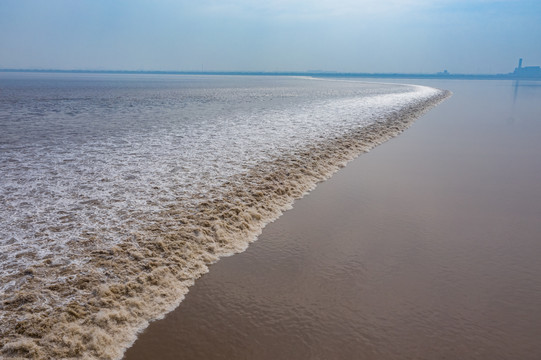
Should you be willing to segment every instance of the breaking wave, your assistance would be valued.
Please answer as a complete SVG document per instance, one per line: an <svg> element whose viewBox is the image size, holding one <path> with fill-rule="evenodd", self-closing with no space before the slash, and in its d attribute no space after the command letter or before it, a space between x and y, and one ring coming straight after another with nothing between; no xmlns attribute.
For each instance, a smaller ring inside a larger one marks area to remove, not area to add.
<svg viewBox="0 0 541 360"><path fill-rule="evenodd" d="M2 186L0 198L6 205L2 214L6 220L1 229L0 276L0 354L5 357L118 359L150 321L160 318L180 304L191 285L221 257L241 252L259 235L266 224L276 219L297 200L354 158L404 131L417 117L449 96L449 92L423 87L394 85L393 92L342 97L306 103L297 101L283 106L262 106L254 113L246 106L245 121L235 121L238 112L216 111L216 121L206 125L199 122L176 134L174 127L164 126L147 138L122 131L118 138L88 137L77 143L46 139L24 143L24 134L11 129L12 135L2 140L2 174L6 180ZM182 136L182 152L172 148L176 135ZM76 106L68 111L82 111L82 116L89 114Z"/></svg>

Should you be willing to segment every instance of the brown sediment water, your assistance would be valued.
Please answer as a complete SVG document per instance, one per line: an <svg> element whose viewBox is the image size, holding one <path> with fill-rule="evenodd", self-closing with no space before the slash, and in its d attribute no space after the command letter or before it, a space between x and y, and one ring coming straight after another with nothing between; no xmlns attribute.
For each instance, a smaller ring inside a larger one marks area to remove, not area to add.
<svg viewBox="0 0 541 360"><path fill-rule="evenodd" d="M126 360L151 359L541 359L541 220L541 84L534 82L432 81L424 84L453 90L454 96L424 116L405 134L358 158L295 204L293 209L265 228L259 239L241 254L220 261L192 287L180 307L161 320L151 324L124 356Z"/></svg>
<svg viewBox="0 0 541 360"><path fill-rule="evenodd" d="M124 350L135 340L136 332L177 306L197 278L208 271L208 266L221 257L245 250L267 223L274 220L298 198L314 188L316 183L326 179L351 159L402 132L420 115L447 97L448 92L428 90L429 95L387 113L372 125L362 126L343 135L315 142L312 147L293 150L282 154L276 159L260 163L241 174L232 176L219 188L215 187L189 203L169 201L167 206L158 213L151 213L143 228L137 226L128 234L122 229L122 239L109 247L93 232L84 232L80 238L74 238L71 245L85 256L79 261L77 253L43 257L22 273L14 271L6 275L8 292L2 294L0 305L2 320L0 343L0 353L7 358L120 358ZM36 234L40 240L53 242L44 234ZM101 200L90 200L90 206L99 205ZM48 230L55 232L63 230L59 225ZM34 257L34 253L16 255ZM3 254L2 260L11 261Z"/></svg>

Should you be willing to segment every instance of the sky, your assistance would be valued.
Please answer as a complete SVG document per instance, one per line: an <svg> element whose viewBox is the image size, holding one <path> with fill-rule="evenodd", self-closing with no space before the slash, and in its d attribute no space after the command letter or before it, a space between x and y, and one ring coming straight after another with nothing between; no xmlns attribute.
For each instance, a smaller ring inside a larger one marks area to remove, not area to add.
<svg viewBox="0 0 541 360"><path fill-rule="evenodd" d="M520 57L524 58L524 65L541 65L541 0L200 0L0 0L0 68L21 69L148 70L213 71L327 71L381 73L432 73L447 70L452 73L507 73L513 71Z"/></svg>

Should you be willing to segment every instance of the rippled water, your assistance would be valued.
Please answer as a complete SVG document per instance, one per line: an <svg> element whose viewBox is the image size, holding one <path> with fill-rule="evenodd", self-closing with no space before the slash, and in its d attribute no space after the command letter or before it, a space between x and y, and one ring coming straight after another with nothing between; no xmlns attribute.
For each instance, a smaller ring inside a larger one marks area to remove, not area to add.
<svg viewBox="0 0 541 360"><path fill-rule="evenodd" d="M117 75L0 74L0 219L0 349L5 356L118 358L140 328L177 306L190 285L219 257L243 250L265 225L311 188L353 157L402 131L418 115L447 94L429 87L308 79L304 78Z"/></svg>
<svg viewBox="0 0 541 360"><path fill-rule="evenodd" d="M454 96L421 118L407 133L353 161L303 199L295 202L294 208L265 228L257 241L241 254L212 265L209 273L196 282L181 305L163 320L152 323L126 353L124 360L162 359L345 359L400 360L406 359L541 360L541 221L541 101L541 82L425 80L420 84L450 89Z"/></svg>

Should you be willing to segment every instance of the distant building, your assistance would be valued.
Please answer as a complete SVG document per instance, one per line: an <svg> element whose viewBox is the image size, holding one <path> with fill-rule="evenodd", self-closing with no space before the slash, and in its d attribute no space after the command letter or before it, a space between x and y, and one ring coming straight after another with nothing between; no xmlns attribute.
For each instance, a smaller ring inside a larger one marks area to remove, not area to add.
<svg viewBox="0 0 541 360"><path fill-rule="evenodd" d="M529 66L523 67L522 65L523 59L521 58L519 59L518 68L517 66L512 74L513 75L523 77L541 77L541 66Z"/></svg>

